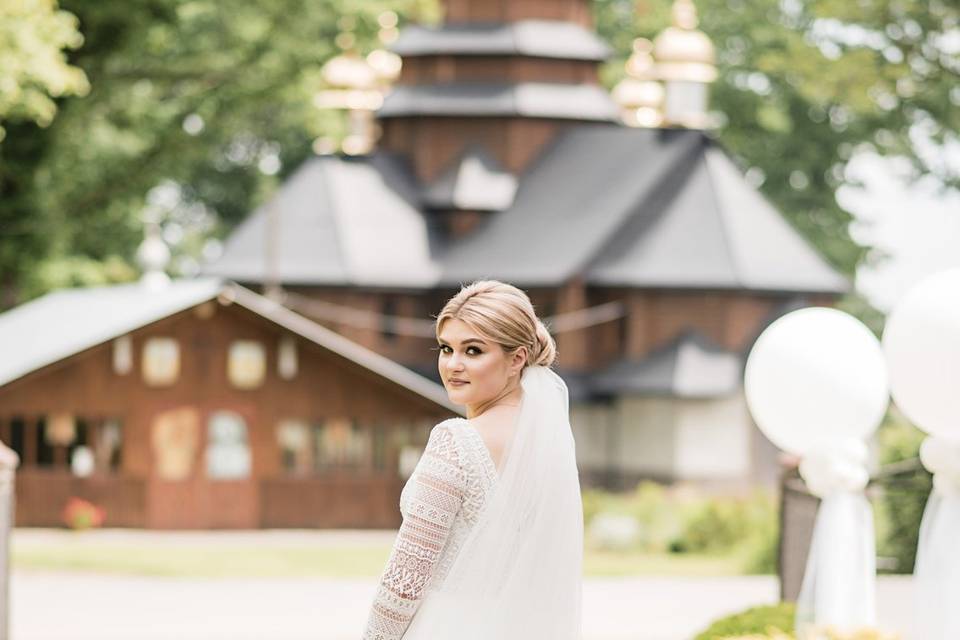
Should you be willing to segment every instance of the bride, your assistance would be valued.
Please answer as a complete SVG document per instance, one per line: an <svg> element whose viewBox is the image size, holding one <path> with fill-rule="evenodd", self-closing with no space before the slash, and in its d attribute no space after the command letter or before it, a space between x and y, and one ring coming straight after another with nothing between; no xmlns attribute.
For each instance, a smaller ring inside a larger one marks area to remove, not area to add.
<svg viewBox="0 0 960 640"><path fill-rule="evenodd" d="M569 421L567 387L550 368L556 357L555 342L536 315L527 295L516 287L496 281L479 281L465 287L446 304L436 321L439 372L451 401L466 407L467 419L452 418L433 427L426 449L400 495L403 522L378 587L363 639L373 640L579 640L583 538L583 513L573 437Z"/></svg>

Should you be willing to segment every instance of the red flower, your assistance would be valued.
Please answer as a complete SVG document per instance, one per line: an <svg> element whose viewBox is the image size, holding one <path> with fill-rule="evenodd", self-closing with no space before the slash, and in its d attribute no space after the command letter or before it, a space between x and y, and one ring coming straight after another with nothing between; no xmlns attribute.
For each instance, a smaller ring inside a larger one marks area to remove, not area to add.
<svg viewBox="0 0 960 640"><path fill-rule="evenodd" d="M89 501L76 497L72 497L67 502L62 514L63 520L67 527L75 530L79 530L93 528L101 526L104 522L105 518L105 512L103 508L95 505Z"/></svg>

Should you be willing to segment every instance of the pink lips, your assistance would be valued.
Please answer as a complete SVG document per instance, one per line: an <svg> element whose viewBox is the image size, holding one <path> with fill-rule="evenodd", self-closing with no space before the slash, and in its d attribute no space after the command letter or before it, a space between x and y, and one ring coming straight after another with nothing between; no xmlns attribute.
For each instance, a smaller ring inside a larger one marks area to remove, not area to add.
<svg viewBox="0 0 960 640"><path fill-rule="evenodd" d="M448 384L452 386L461 386L469 383L466 381L454 379L450 379L449 381L448 379Z"/></svg>

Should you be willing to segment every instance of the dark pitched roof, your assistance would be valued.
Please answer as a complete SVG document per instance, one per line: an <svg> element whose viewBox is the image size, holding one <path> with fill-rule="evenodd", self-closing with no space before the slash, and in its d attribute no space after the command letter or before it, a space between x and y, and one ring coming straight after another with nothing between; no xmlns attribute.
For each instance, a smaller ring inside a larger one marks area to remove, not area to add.
<svg viewBox="0 0 960 640"><path fill-rule="evenodd" d="M483 276L529 285L553 286L581 274L589 284L668 288L705 288L792 291L843 292L851 286L746 181L723 151L701 132L688 130L656 130L594 125L572 128L560 135L521 181L514 206L496 216L445 254L442 281L452 283Z"/></svg>
<svg viewBox="0 0 960 640"><path fill-rule="evenodd" d="M638 145L632 130L621 127L596 126L570 129L559 135L522 180L513 207L491 218L489 222L451 249L445 260L443 278L444 282L458 282L482 275L530 285L549 286L567 281L587 268L608 241L617 233L648 194L669 175L668 168L684 165L697 143L694 138L685 139L660 137L653 139L649 145Z"/></svg>
<svg viewBox="0 0 960 640"><path fill-rule="evenodd" d="M622 394L653 395L667 395L673 397L704 398L727 396L735 392L740 386L742 363L739 355L716 346L697 332L688 331L640 361L620 360L606 369L591 376L587 385L593 393L616 395Z"/></svg>
<svg viewBox="0 0 960 640"><path fill-rule="evenodd" d="M281 188L276 198L279 224L277 270L283 282L291 284L327 284L417 288L448 286L483 277L498 278L524 286L555 286L581 275L589 285L649 288L747 290L800 293L841 293L851 284L819 255L746 180L716 143L699 131L634 129L608 124L586 124L565 129L544 151L520 181L512 206L490 215L473 233L448 245L432 230L418 186L402 161L382 151L365 158L321 157L306 162ZM242 224L227 240L223 256L204 271L246 282L264 282L267 203ZM449 195L449 182L439 190Z"/></svg>
<svg viewBox="0 0 960 640"><path fill-rule="evenodd" d="M314 157L305 162L282 186L273 198L255 211L227 238L222 256L204 268L204 273L247 282L265 282L268 278L267 252L268 224L271 208L275 208L277 248L274 271L282 282L290 284L313 284L427 287L435 284L439 270L435 257L436 239L420 209L418 187L402 161L389 154L379 152L370 157L354 158L334 156Z"/></svg>
<svg viewBox="0 0 960 640"><path fill-rule="evenodd" d="M482 147L471 145L441 176L423 190L423 202L426 207L437 209L456 209L486 211L499 211L509 208L513 202L517 187L517 178L506 170L491 156Z"/></svg>
<svg viewBox="0 0 960 640"><path fill-rule="evenodd" d="M413 25L405 27L396 43L392 47L393 51L405 58L441 54L507 56L513 55L595 61L603 61L610 56L611 50L594 32L574 23L545 20L524 20L511 23L479 24L474 23L448 24L435 28Z"/></svg>
<svg viewBox="0 0 960 640"><path fill-rule="evenodd" d="M407 86L397 86L386 97L383 105L376 115L380 118L419 116L470 116L474 117L517 116L615 122L619 117L617 108L606 91L596 85L527 82L523 83L487 83L473 82Z"/></svg>
<svg viewBox="0 0 960 640"><path fill-rule="evenodd" d="M161 287L153 287L138 283L85 288L65 289L56 291L0 314L0 351L4 356L0 361L0 387L32 372L114 339L157 321L219 297L248 310L329 351L438 405L459 413L461 409L451 403L443 387L309 319L247 289L212 277L188 280L178 280ZM70 318L69 326L64 326L64 318Z"/></svg>

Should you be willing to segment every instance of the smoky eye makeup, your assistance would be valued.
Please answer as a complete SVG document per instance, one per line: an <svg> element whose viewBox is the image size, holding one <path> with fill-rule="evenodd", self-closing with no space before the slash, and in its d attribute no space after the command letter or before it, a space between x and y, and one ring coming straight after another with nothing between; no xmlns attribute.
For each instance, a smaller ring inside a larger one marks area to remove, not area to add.
<svg viewBox="0 0 960 640"><path fill-rule="evenodd" d="M484 352L478 344L471 343L465 346L464 350L469 355L478 355ZM440 343L433 349L435 350L444 353L452 352L452 347L445 343Z"/></svg>

